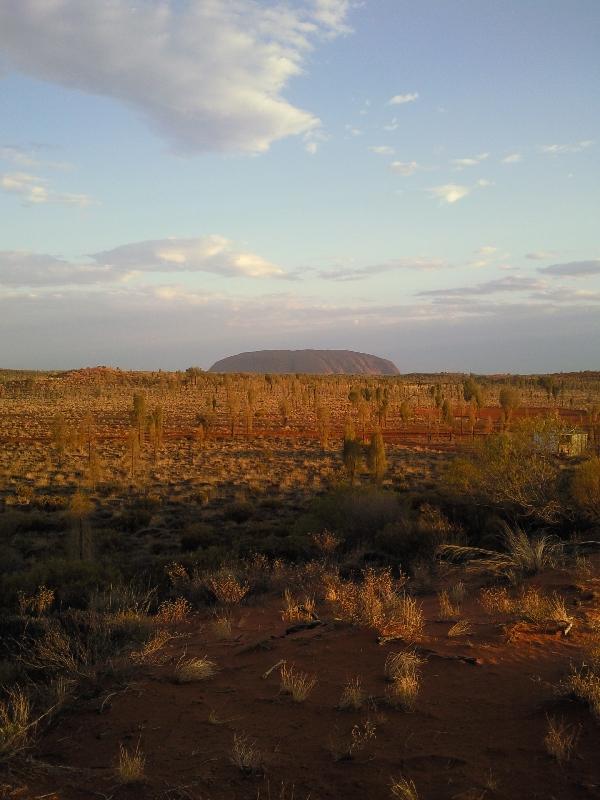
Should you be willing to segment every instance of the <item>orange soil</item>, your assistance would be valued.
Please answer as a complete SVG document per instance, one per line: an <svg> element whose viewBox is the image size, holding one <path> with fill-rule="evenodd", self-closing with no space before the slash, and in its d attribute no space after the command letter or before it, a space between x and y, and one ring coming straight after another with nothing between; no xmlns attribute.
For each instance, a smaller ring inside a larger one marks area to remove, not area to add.
<svg viewBox="0 0 600 800"><path fill-rule="evenodd" d="M546 589L561 589L578 621L568 637L518 624L508 642L501 617L488 617L474 599L466 602L461 615L472 623L473 634L454 640L446 636L451 623L437 621L437 601L433 595L422 599L427 621L426 636L419 646L426 658L416 710L410 714L387 707L383 699L386 688L383 669L386 653L403 649L401 641L379 645L375 633L333 620L330 606L321 607L323 625L285 635L291 623L281 621L281 600L274 598L238 608L233 642L218 642L214 637L207 617L178 627L187 636L169 644L165 665L141 668L122 691L95 699L63 715L40 743L36 757L58 768L29 776L37 797L53 790L59 800L116 799L255 800L268 797L301 800L384 800L390 797L390 777L404 775L415 781L421 800L476 800L480 798L559 800L600 797L600 724L582 704L556 693L555 687L582 658L585 639L582 620L596 612L600 580L588 579L585 592L562 572L545 577ZM574 759L560 768L544 750L548 714L582 727ZM300 705L280 694L278 669L263 680L263 674L282 658L319 678L314 692ZM376 737L350 761L334 761L328 745L333 734L349 736L352 726L368 718L376 725ZM132 747L139 741L146 758L147 783L121 787L113 775L120 742ZM234 733L243 732L258 744L266 760L264 775L244 776L228 761ZM174 665L182 654L212 657L221 668L216 676L204 682L178 685L172 681ZM371 701L363 711L345 712L335 709L346 680L358 674ZM209 721L212 712L221 723Z"/></svg>

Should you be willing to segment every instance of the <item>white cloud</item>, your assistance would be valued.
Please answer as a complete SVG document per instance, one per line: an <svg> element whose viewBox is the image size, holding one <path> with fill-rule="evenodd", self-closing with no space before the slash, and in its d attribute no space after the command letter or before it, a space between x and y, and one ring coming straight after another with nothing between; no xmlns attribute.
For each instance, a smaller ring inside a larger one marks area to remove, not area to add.
<svg viewBox="0 0 600 800"><path fill-rule="evenodd" d="M418 91L413 93L399 94L394 96L388 101L388 105L400 105L416 101L419 97Z"/></svg>
<svg viewBox="0 0 600 800"><path fill-rule="evenodd" d="M502 163L509 164L518 163L522 161L522 155L518 152L509 154L502 159Z"/></svg>
<svg viewBox="0 0 600 800"><path fill-rule="evenodd" d="M25 148L18 146L10 145L0 146L0 160L6 161L19 166L28 168L37 167L41 167L64 170L72 167L70 163L45 160L41 160L37 155L34 148Z"/></svg>
<svg viewBox="0 0 600 800"><path fill-rule="evenodd" d="M58 204L84 208L92 204L92 198L84 194L65 193L53 191L47 186L48 182L46 179L23 172L0 174L0 190L20 196L27 205Z"/></svg>
<svg viewBox="0 0 600 800"><path fill-rule="evenodd" d="M467 186L455 184L446 184L437 187L433 187L428 190L432 196L438 198L443 203L452 204L460 200L465 197L470 193L471 189Z"/></svg>
<svg viewBox="0 0 600 800"><path fill-rule="evenodd" d="M283 269L254 253L235 246L230 240L217 235L194 238L175 238L141 242L129 244L89 256L87 261L73 261L49 255L26 252L8 251L0 252L0 286L36 287L75 286L82 284L128 284L149 272L172 274L202 272L231 277L262 278L278 278L286 276Z"/></svg>
<svg viewBox="0 0 600 800"><path fill-rule="evenodd" d="M488 256L498 252L498 248L494 246L490 245L483 245L474 252L479 255L483 255Z"/></svg>
<svg viewBox="0 0 600 800"><path fill-rule="evenodd" d="M378 155L382 155L386 156L393 155L395 151L393 147L385 145L381 145L379 146L371 146L367 149L371 152Z"/></svg>
<svg viewBox="0 0 600 800"><path fill-rule="evenodd" d="M319 271L319 277L326 280L331 280L344 282L349 281L363 280L376 275L392 272L406 270L423 272L448 268L449 264L445 260L420 256L412 258L401 258L356 268L341 268Z"/></svg>
<svg viewBox="0 0 600 800"><path fill-rule="evenodd" d="M91 257L97 262L119 270L208 272L225 275L235 275L255 278L283 276L284 270L256 254L237 249L230 240L218 235L212 235L200 238L177 238L147 241L125 245L95 254Z"/></svg>
<svg viewBox="0 0 600 800"><path fill-rule="evenodd" d="M594 145L594 140L584 140L570 144L558 144L542 145L540 149L542 152L555 155L569 153L575 153L580 152Z"/></svg>
<svg viewBox="0 0 600 800"><path fill-rule="evenodd" d="M395 161L390 164L390 169L395 172L403 176L407 177L412 175L420 169L420 165L416 161L404 162L399 161Z"/></svg>
<svg viewBox="0 0 600 800"><path fill-rule="evenodd" d="M459 169L465 168L466 167L475 166L486 160L489 156L489 153L482 153L475 156L456 159L452 160L453 165Z"/></svg>
<svg viewBox="0 0 600 800"><path fill-rule="evenodd" d="M93 94L111 97L139 112L181 152L236 151L256 153L267 150L273 141L315 129L321 124L315 115L288 102L282 94L291 79L302 72L309 51L320 41L347 32L346 17L350 4L344 0L301 0L293 6L282 1L262 4L248 0L197 0L193 3L180 3L173 0L151 3L121 0L2 0L0 7L0 46L5 66L40 79Z"/></svg>

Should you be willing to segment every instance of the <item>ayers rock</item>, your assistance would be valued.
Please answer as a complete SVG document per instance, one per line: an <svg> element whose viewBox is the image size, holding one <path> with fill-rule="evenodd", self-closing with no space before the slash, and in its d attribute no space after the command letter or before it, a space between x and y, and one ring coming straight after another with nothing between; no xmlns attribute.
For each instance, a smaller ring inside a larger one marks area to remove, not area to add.
<svg viewBox="0 0 600 800"><path fill-rule="evenodd" d="M317 374L400 375L399 371L391 361L373 355L346 350L308 350L264 350L242 353L219 360L210 367L210 372L221 373L262 373L285 374L292 373Z"/></svg>

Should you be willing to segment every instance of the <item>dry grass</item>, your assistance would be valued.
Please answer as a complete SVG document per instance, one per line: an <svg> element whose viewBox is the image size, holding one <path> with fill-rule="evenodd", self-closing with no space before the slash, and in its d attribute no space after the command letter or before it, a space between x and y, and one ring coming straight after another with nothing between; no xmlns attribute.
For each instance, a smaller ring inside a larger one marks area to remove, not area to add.
<svg viewBox="0 0 600 800"><path fill-rule="evenodd" d="M377 570L370 568L363 571L363 579L361 583L343 581L336 576L327 575L325 597L335 604L339 617L352 623L372 628L384 639L401 638L408 642L416 641L422 637L424 621L420 605L411 597L401 590L407 580L403 577L397 580L392 577L390 569Z"/></svg>
<svg viewBox="0 0 600 800"><path fill-rule="evenodd" d="M175 669L174 674L176 682L181 684L202 681L212 677L216 674L217 670L216 662L206 657L195 657L187 658L183 655L177 663Z"/></svg>
<svg viewBox="0 0 600 800"><path fill-rule="evenodd" d="M479 600L485 612L491 615L498 613L501 614L510 614L513 608L513 604L506 587L489 587L481 590Z"/></svg>
<svg viewBox="0 0 600 800"><path fill-rule="evenodd" d="M363 705L365 701L365 697L360 677L356 676L348 680L343 690L337 707L341 710L359 710Z"/></svg>
<svg viewBox="0 0 600 800"><path fill-rule="evenodd" d="M282 611L282 620L287 621L294 622L298 621L305 622L312 620L316 618L316 603L314 597L305 596L303 600L298 599L286 588L284 592L284 607Z"/></svg>
<svg viewBox="0 0 600 800"><path fill-rule="evenodd" d="M291 696L292 700L297 703L304 702L313 690L317 682L317 678L306 673L296 670L294 666L285 663L281 665L280 674L280 692Z"/></svg>
<svg viewBox="0 0 600 800"><path fill-rule="evenodd" d="M530 539L526 532L519 528L512 530L507 527L503 538L504 552L481 548L450 544L440 546L438 553L452 562L464 564L467 574L490 574L495 576L520 574L521 575L530 575L538 573L555 566L562 547L552 537L542 535Z"/></svg>
<svg viewBox="0 0 600 800"><path fill-rule="evenodd" d="M336 729L329 739L329 748L335 762L351 760L356 753L364 749L370 741L376 737L376 726L370 719L366 719L364 722L355 724L352 728L349 734L343 735Z"/></svg>
<svg viewBox="0 0 600 800"><path fill-rule="evenodd" d="M146 641L139 650L130 652L130 657L133 662L139 665L146 664L163 664L167 656L162 651L166 644L175 637L164 629L157 629Z"/></svg>
<svg viewBox="0 0 600 800"><path fill-rule="evenodd" d="M212 621L211 627L216 640L227 641L231 639L233 634L233 623L230 615L226 613L217 613Z"/></svg>
<svg viewBox="0 0 600 800"><path fill-rule="evenodd" d="M564 720L559 720L548 717L548 727L544 742L547 751L560 765L569 760L575 747L580 734L580 726L568 726Z"/></svg>
<svg viewBox="0 0 600 800"><path fill-rule="evenodd" d="M448 637L453 638L462 636L466 636L472 633L472 626L468 620L459 620L448 630L447 635Z"/></svg>
<svg viewBox="0 0 600 800"><path fill-rule="evenodd" d="M446 621L454 619L460 614L460 604L457 602L452 600L447 590L443 590L438 593L438 604L439 608L438 619L441 621Z"/></svg>
<svg viewBox="0 0 600 800"><path fill-rule="evenodd" d="M384 667L385 676L387 681L394 681L400 676L410 671L418 671L424 662L419 656L415 650L406 650L408 651L391 652L387 655Z"/></svg>
<svg viewBox="0 0 600 800"><path fill-rule="evenodd" d="M589 707L593 715L600 721L600 674L593 669L583 667L578 670L575 670L567 679L563 687L565 691L586 703Z"/></svg>
<svg viewBox="0 0 600 800"><path fill-rule="evenodd" d="M419 800L419 795L413 781L401 776L400 778L392 778L390 788L390 793L392 797L402 800Z"/></svg>
<svg viewBox="0 0 600 800"><path fill-rule="evenodd" d="M188 600L182 597L169 601L165 601L160 605L155 619L158 624L176 624L186 622L189 618L192 611L192 607Z"/></svg>
<svg viewBox="0 0 600 800"><path fill-rule="evenodd" d="M120 745L119 756L116 769L117 778L123 784L133 784L145 781L145 757L138 742L135 749L131 751L123 745Z"/></svg>
<svg viewBox="0 0 600 800"><path fill-rule="evenodd" d="M263 768L263 757L256 743L243 733L234 734L232 747L230 753L230 760L243 774L255 774L261 772Z"/></svg>
<svg viewBox="0 0 600 800"><path fill-rule="evenodd" d="M231 571L223 569L208 578L207 583L210 589L218 602L228 606L236 605L240 603L250 590L249 584L240 582L237 578Z"/></svg>
<svg viewBox="0 0 600 800"><path fill-rule="evenodd" d="M25 749L30 745L35 724L32 720L31 705L28 697L18 686L7 691L5 699L0 701L0 761L9 759Z"/></svg>
<svg viewBox="0 0 600 800"><path fill-rule="evenodd" d="M554 592L550 597L534 587L528 587L513 601L513 610L516 615L527 622L542 626L546 626L553 623L558 624L567 624L572 621L572 617L568 613L564 599Z"/></svg>
<svg viewBox="0 0 600 800"><path fill-rule="evenodd" d="M389 654L385 663L385 671L386 677L390 683L385 694L386 701L391 707L408 711L414 710L420 687L420 674L422 661L414 651L405 651L403 652Z"/></svg>

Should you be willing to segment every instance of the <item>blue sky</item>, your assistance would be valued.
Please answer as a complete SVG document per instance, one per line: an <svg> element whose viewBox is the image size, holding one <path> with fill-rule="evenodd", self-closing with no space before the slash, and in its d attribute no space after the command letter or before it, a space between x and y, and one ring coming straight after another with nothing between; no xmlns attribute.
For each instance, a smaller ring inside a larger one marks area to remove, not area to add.
<svg viewBox="0 0 600 800"><path fill-rule="evenodd" d="M391 357L401 370L545 371L599 368L600 336L600 53L600 7L595 0L418 0L297 0L289 3L236 0L2 0L0 10L0 366L57 368L103 363L133 368L204 366L229 353L258 348L348 347Z"/></svg>

